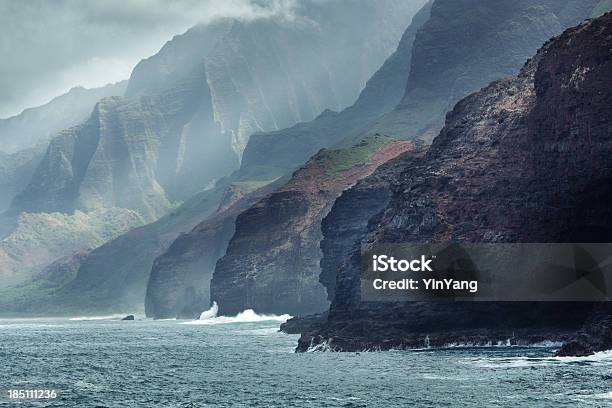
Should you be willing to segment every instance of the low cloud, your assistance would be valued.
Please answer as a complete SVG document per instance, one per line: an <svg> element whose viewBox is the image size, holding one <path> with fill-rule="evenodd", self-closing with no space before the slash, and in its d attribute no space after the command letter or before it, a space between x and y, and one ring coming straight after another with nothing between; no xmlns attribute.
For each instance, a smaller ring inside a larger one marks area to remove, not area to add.
<svg viewBox="0 0 612 408"><path fill-rule="evenodd" d="M179 34L198 22L207 22L222 17L228 17L249 20L264 18L275 18L293 21L299 0L58 0L51 2L47 0L14 1L10 0L0 0L0 108L0 118L16 114L25 108L42 104L74 86L94 87L128 78L132 68L139 60L157 52L162 45L174 35Z"/></svg>

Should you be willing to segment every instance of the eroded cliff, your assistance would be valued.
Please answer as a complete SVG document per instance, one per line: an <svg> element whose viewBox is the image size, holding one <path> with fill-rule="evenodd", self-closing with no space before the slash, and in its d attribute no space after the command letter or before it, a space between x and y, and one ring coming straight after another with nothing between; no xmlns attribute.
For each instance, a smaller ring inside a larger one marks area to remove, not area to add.
<svg viewBox="0 0 612 408"><path fill-rule="evenodd" d="M234 314L250 308L262 313L295 314L304 314L320 312L326 309L328 304L324 288L318 281L320 256L321 221L342 191L369 174L381 164L414 147L413 142L397 141L377 134L350 148L335 150L322 150L293 174L289 182L239 215L236 221L236 231L230 242L225 255L217 263L211 284L211 299L219 304L219 313Z"/></svg>
<svg viewBox="0 0 612 408"><path fill-rule="evenodd" d="M210 306L210 282L216 262L224 255L229 241L234 233L236 217L264 196L272 192L278 183L272 183L251 192L241 190L233 185L218 210L195 227L192 231L180 235L164 253L157 258L153 264L147 286L145 301L145 315L158 319L169 318L196 318Z"/></svg>
<svg viewBox="0 0 612 408"><path fill-rule="evenodd" d="M335 297L327 321L300 338L299 351L314 347L347 350L378 348L438 346L450 343L484 344L509 341L515 344L552 340L567 340L584 325L594 307L588 303L517 303L363 302L359 294L360 251L377 243L420 242L609 242L612 233L610 140L612 64L612 13L568 30L545 44L516 76L495 82L459 102L447 117L445 126L426 154L406 167L393 190L393 197L382 212L370 219L368 230L349 251L343 250L340 270L323 272L336 277ZM602 336L609 332L598 308L599 317L586 324L584 333L598 333ZM609 339L600 338L590 344L609 345ZM324 253L324 266L328 255L338 257L337 252ZM324 222L343 221L341 217Z"/></svg>

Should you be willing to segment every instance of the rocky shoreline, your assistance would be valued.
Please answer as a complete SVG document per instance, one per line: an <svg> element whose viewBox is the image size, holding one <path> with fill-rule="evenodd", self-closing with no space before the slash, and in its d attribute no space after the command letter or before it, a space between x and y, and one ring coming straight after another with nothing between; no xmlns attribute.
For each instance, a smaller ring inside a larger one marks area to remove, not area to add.
<svg viewBox="0 0 612 408"><path fill-rule="evenodd" d="M565 343L558 355L584 355L611 348L610 307L577 302L554 303L420 302L364 302L360 295L360 253L378 243L425 242L609 242L612 237L611 145L609 141L611 121L609 108L612 104L612 13L590 20L547 42L516 76L498 81L460 101L447 116L445 127L424 156L413 160L400 174L389 172L393 195L383 210L369 218L367 227L354 228L341 244L332 232L352 230L345 214L359 207L365 192L376 192L374 174L344 193L344 197L360 197L353 201L339 199L322 224L330 226L324 234L321 281L325 283L333 298L328 318L316 325L308 325L302 332L297 351L326 350L349 351L404 348L441 347L453 344L482 345L504 343L526 345L548 341ZM337 241L334 245L325 245L327 238Z"/></svg>

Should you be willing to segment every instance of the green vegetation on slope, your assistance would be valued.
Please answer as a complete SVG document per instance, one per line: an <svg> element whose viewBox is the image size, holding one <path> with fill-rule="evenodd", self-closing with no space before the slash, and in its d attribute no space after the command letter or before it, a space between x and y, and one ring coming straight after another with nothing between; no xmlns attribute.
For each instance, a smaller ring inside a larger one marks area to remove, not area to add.
<svg viewBox="0 0 612 408"><path fill-rule="evenodd" d="M112 208L85 213L78 211L71 215L59 213L21 213L14 231L0 241L0 276L3 285L24 281L41 270L46 265L67 253L85 250L96 247L120 235L133 228L143 224L143 219L134 211L116 208Z"/></svg>
<svg viewBox="0 0 612 408"><path fill-rule="evenodd" d="M322 150L318 159L325 162L326 171L327 175L333 176L354 166L366 163L370 157L382 147L394 140L387 136L377 134L367 137L357 144L349 148L330 150Z"/></svg>

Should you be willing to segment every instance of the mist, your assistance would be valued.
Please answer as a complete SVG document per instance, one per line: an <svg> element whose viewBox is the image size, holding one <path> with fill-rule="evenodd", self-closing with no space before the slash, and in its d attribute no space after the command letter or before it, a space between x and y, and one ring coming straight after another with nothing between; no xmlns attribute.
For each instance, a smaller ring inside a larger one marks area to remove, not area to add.
<svg viewBox="0 0 612 408"><path fill-rule="evenodd" d="M261 18L293 19L293 12L297 4L296 0L275 0L269 1L241 0L107 0L102 2L94 0L60 0L56 1L36 0L25 2L0 0L0 71L0 117L8 117L19 113L25 108L40 105L75 86L96 87L126 79L137 62L156 53L166 41L199 22L207 22L222 17L229 17L250 20Z"/></svg>

